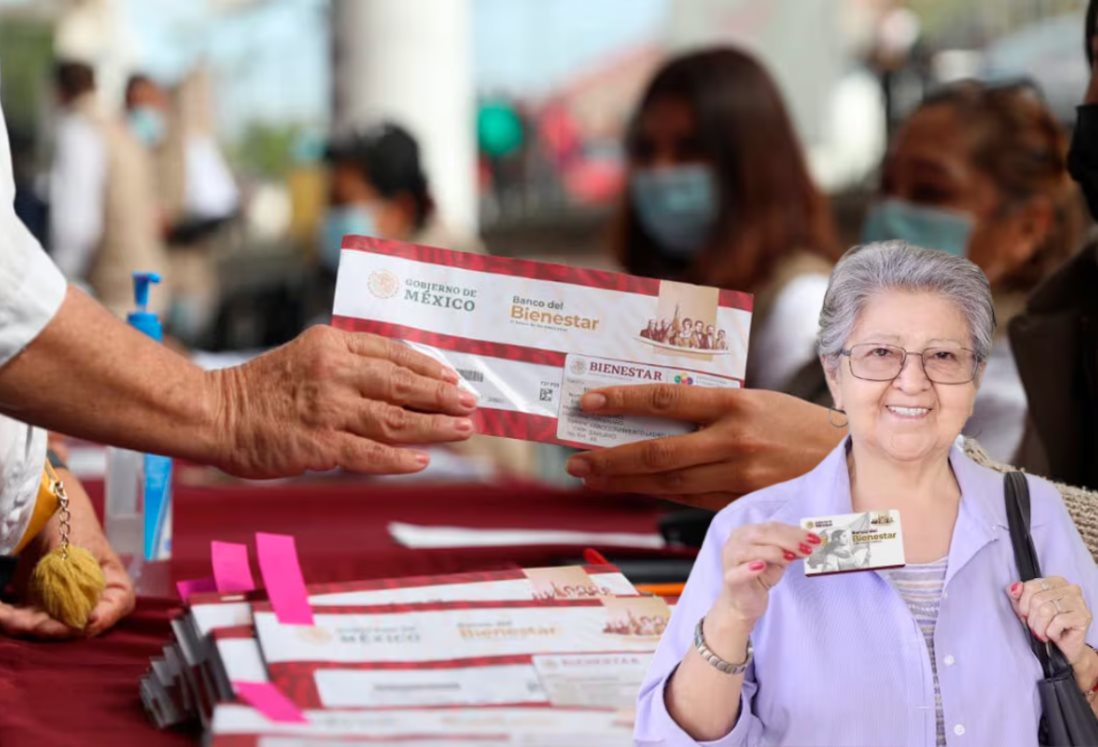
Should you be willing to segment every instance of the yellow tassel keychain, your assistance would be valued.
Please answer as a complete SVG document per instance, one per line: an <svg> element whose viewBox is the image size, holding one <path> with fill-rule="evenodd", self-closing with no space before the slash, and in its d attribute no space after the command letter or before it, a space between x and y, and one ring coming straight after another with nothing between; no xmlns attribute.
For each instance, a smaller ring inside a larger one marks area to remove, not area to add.
<svg viewBox="0 0 1098 747"><path fill-rule="evenodd" d="M55 512L59 515L60 544L40 559L32 573L31 582L31 599L53 618L75 629L84 629L105 588L105 578L97 559L86 549L70 544L71 520L68 497L62 482L48 461L42 476L34 510L27 530L15 553L16 554L35 536L39 533Z"/></svg>

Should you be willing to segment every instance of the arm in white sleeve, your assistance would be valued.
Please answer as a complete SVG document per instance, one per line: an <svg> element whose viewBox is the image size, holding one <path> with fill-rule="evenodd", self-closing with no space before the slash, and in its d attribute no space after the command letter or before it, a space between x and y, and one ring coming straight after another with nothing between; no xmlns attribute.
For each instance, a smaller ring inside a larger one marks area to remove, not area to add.
<svg viewBox="0 0 1098 747"><path fill-rule="evenodd" d="M0 555L10 555L22 539L33 514L42 472L46 457L47 439L45 431L0 415Z"/></svg>
<svg viewBox="0 0 1098 747"><path fill-rule="evenodd" d="M3 114L0 110L0 367L25 348L53 318L63 301L66 290L64 279L14 212L13 203L15 191L10 159L10 150ZM21 539L32 514L46 452L46 432L0 415L0 554L8 554Z"/></svg>
<svg viewBox="0 0 1098 747"><path fill-rule="evenodd" d="M105 190L107 175L107 158L106 147L101 134L93 124L82 117L69 115L63 118L58 127L56 150L50 181L50 217L51 239L54 259L67 278L72 279L83 278L89 269L95 249L102 236L104 228Z"/></svg>

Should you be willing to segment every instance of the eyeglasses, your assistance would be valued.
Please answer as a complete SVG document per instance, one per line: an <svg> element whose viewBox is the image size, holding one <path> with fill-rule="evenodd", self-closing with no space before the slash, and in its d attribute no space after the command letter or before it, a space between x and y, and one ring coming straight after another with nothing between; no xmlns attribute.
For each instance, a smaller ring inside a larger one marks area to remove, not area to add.
<svg viewBox="0 0 1098 747"><path fill-rule="evenodd" d="M849 359L850 370L855 377L870 381L892 381L900 375L908 356L913 355L920 357L924 373L931 382L941 384L965 384L974 380L980 361L980 356L970 349L955 347L929 347L920 352L909 352L897 346L878 343L861 343L840 352Z"/></svg>

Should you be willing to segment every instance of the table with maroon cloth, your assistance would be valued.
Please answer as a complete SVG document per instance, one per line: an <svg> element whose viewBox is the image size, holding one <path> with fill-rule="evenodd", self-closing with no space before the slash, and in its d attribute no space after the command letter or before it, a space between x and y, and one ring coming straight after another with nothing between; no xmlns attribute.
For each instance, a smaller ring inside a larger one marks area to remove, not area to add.
<svg viewBox="0 0 1098 747"><path fill-rule="evenodd" d="M664 509L655 501L634 497L611 497L582 492L562 492L531 485L432 485L381 481L349 483L327 482L202 487L176 486L172 578L177 579L210 576L209 544L212 539L253 544L254 532L262 531L294 535L306 582L323 582L553 564L579 558L581 548L541 546L414 550L398 545L386 531L389 522L486 528L562 529L603 532L653 532ZM178 600L141 598L133 615L109 633L95 640L45 643L0 638L0 747L91 745L182 745L195 743L197 733L159 732L147 721L138 697L138 679L169 638L169 618L178 607ZM89 484L89 494L101 505L102 484ZM611 559L644 553L606 550Z"/></svg>

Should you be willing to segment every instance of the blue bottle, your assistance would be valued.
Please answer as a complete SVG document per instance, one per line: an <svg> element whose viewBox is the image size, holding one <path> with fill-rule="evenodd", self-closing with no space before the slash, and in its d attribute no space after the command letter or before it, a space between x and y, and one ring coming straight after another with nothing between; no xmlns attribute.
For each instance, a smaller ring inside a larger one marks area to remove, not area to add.
<svg viewBox="0 0 1098 747"><path fill-rule="evenodd" d="M141 581L156 564L163 570L171 556L172 530L172 499L171 486L172 460L168 457L112 447L108 449L104 517L107 536L140 590L149 586ZM149 283L160 283L160 277L155 273L134 272L135 309L126 316L130 325L158 342L163 341L163 331L159 318L147 309Z"/></svg>

